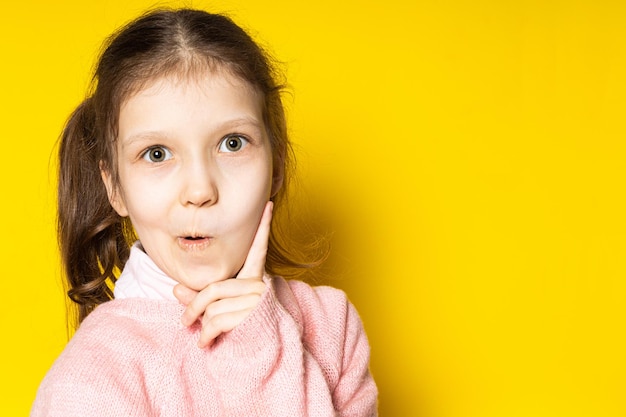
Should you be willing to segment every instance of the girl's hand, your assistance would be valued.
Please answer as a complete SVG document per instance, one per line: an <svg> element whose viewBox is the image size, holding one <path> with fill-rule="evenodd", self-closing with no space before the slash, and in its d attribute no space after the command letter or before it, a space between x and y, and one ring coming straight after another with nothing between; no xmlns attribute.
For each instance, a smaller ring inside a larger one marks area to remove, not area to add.
<svg viewBox="0 0 626 417"><path fill-rule="evenodd" d="M268 202L264 210L259 226L243 267L234 279L228 279L211 284L204 289L198 292L179 284L174 287L174 294L180 302L187 306L180 321L186 326L190 326L201 317L202 328L198 346L203 348L211 345L216 337L222 333L230 331L243 321L259 303L267 285L262 281L265 271L265 264L272 213L273 202Z"/></svg>

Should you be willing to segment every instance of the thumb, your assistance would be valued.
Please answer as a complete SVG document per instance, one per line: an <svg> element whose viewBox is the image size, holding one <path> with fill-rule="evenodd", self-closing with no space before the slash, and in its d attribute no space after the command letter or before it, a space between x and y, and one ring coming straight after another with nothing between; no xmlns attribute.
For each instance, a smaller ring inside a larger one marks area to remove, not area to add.
<svg viewBox="0 0 626 417"><path fill-rule="evenodd" d="M173 294L182 304L187 305L195 298L198 292L191 289L181 284L177 284L173 289Z"/></svg>

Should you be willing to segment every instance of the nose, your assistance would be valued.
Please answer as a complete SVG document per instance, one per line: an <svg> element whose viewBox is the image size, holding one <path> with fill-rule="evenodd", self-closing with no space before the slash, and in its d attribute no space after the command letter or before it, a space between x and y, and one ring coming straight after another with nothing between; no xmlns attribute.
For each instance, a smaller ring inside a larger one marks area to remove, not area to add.
<svg viewBox="0 0 626 417"><path fill-rule="evenodd" d="M208 161L204 161L199 158L188 165L183 169L183 174L181 180L183 184L180 201L185 206L195 206L199 207L212 205L216 203L218 198L218 191L216 181L216 174Z"/></svg>

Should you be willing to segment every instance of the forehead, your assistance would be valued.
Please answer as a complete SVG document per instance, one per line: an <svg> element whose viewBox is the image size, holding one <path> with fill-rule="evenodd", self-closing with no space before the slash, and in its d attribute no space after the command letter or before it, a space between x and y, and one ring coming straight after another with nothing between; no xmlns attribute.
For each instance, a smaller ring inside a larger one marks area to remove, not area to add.
<svg viewBox="0 0 626 417"><path fill-rule="evenodd" d="M155 95L164 89L174 89L184 92L191 90L196 92L205 93L209 92L214 86L226 87L230 89L238 95L258 101L259 104L263 104L263 96L258 89L248 82L234 74L234 72L225 67L214 67L202 66L204 67L180 68L175 71L171 71L165 74L136 81L130 87L126 93L121 95L122 97L119 108L121 112L130 100L138 96L143 95Z"/></svg>
<svg viewBox="0 0 626 417"><path fill-rule="evenodd" d="M146 83L121 105L118 123L118 134L121 139L145 130L172 130L185 129L200 125L211 130L236 121L246 121L263 129L263 102L258 92L247 83L227 72L207 72L186 78L177 75L158 78Z"/></svg>

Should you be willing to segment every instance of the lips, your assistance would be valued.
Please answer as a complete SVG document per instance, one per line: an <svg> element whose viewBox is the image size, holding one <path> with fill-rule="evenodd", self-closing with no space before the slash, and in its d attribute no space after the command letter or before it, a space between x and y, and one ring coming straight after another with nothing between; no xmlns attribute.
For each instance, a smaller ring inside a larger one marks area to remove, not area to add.
<svg viewBox="0 0 626 417"><path fill-rule="evenodd" d="M200 250L208 247L211 243L213 237L207 236L182 236L178 238L178 243L181 248L185 250L192 251Z"/></svg>

